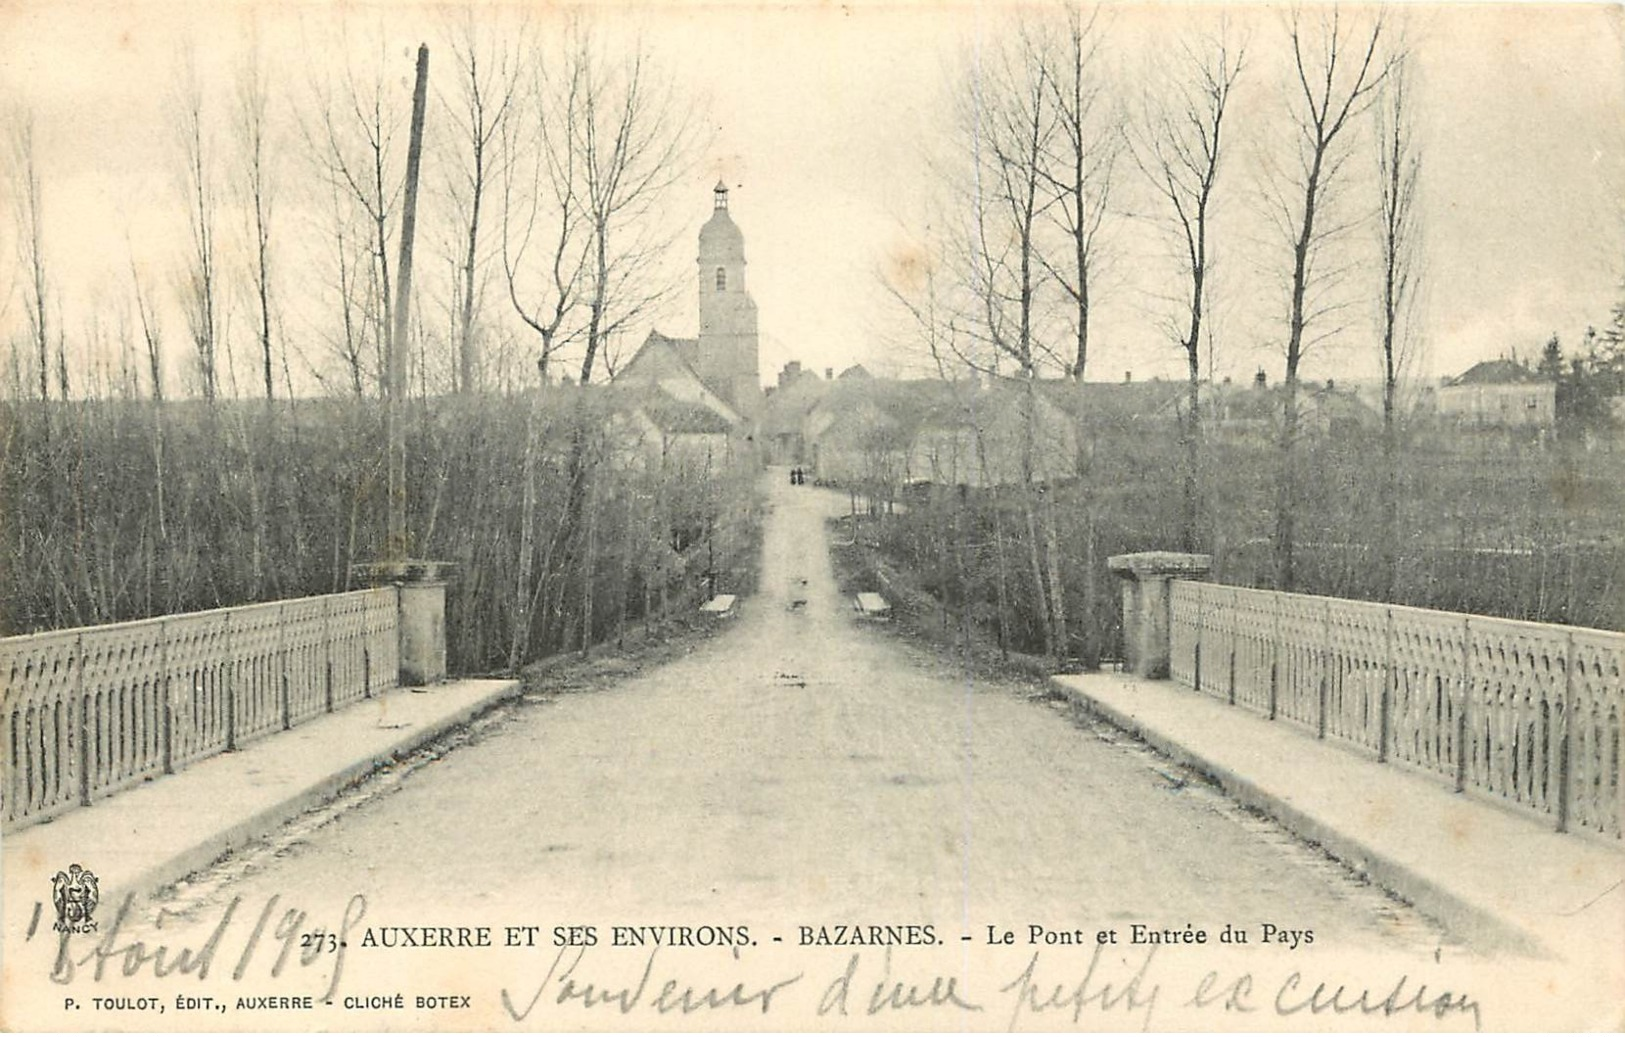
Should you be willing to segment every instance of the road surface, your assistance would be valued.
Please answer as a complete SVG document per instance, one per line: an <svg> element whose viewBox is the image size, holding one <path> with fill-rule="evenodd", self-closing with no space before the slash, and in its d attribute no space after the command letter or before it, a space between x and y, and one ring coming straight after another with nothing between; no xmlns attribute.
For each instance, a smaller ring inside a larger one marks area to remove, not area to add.
<svg viewBox="0 0 1625 1037"><path fill-rule="evenodd" d="M516 706L485 721L456 748L427 754L203 875L181 891L174 906L346 890L366 894L374 920L389 912L449 920L466 910L512 902L557 918L687 923L778 918L873 922L927 921L956 934L1000 922L1099 927L1128 922L1211 925L1273 921L1339 944L1415 950L1436 946L1442 935L1425 920L1127 739L1078 719L1023 684L970 679L940 658L859 617L837 590L827 550L826 517L845 509L845 497L772 475L760 593L742 600L726 631L678 659L608 687Z"/></svg>

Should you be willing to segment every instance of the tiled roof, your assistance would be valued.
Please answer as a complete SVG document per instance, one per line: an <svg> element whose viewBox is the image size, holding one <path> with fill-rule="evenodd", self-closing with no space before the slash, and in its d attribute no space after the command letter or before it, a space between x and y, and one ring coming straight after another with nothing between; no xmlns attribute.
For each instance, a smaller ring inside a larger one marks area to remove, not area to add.
<svg viewBox="0 0 1625 1037"><path fill-rule="evenodd" d="M1545 381L1539 375L1515 361L1506 358L1478 363L1459 376L1451 380L1447 385L1474 385L1525 384Z"/></svg>
<svg viewBox="0 0 1625 1037"><path fill-rule="evenodd" d="M642 408L654 423L664 431L670 433L701 434L727 434L731 428L730 423L710 409L698 404L675 399L661 391L651 395Z"/></svg>
<svg viewBox="0 0 1625 1037"><path fill-rule="evenodd" d="M633 385L613 390L612 401L617 409L642 412L663 432L677 434L727 434L732 427L727 420L703 405L675 398L656 386Z"/></svg>

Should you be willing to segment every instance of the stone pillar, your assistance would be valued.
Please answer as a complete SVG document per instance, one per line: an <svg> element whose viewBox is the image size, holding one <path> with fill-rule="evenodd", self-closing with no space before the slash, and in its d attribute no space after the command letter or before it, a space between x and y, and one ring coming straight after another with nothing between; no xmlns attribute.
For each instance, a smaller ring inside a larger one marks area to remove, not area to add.
<svg viewBox="0 0 1625 1037"><path fill-rule="evenodd" d="M1204 579L1211 570L1211 555L1170 552L1143 552L1110 556L1107 567L1123 580L1123 627L1126 662L1133 673L1145 678L1165 678L1169 672L1170 646L1170 584L1173 579Z"/></svg>
<svg viewBox="0 0 1625 1037"><path fill-rule="evenodd" d="M443 682L447 675L447 653L445 623L446 585L451 563L443 562L410 560L398 563L381 563L357 568L375 585L394 585L398 590L398 684L402 686L422 686Z"/></svg>
<svg viewBox="0 0 1625 1037"><path fill-rule="evenodd" d="M424 580L400 583L399 588L399 683L404 686L421 686L443 682L447 674L447 657L445 625L446 580Z"/></svg>

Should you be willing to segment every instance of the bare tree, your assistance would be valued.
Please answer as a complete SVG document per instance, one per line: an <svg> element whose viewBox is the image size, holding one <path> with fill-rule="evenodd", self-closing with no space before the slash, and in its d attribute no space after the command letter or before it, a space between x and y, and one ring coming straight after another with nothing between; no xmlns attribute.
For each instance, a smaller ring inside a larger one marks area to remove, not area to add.
<svg viewBox="0 0 1625 1037"><path fill-rule="evenodd" d="M974 369L979 354L993 374L1013 363L1017 380L1020 432L1015 472L990 471L994 486L1013 473L1025 525L1034 608L1041 621L1046 654L1058 663L1067 643L1059 553L1048 504L1045 511L1048 552L1041 549L1039 526L1040 491L1035 482L1036 421L1039 408L1037 382L1044 364L1068 365L1054 354L1039 330L1046 309L1042 296L1046 269L1040 250L1044 222L1062 199L1047 168L1063 121L1056 99L1052 46L1042 22L1018 21L1008 39L980 57L967 78L960 108L960 131L968 160L961 170L969 213L961 253L965 269L966 337L947 340ZM1002 527L996 529L1001 566L1004 558ZM995 489L993 507L997 513L999 495Z"/></svg>
<svg viewBox="0 0 1625 1037"><path fill-rule="evenodd" d="M517 666L531 639L531 615L543 587L532 588L537 520L537 430L551 362L567 344L585 342L579 381L589 383L599 362L613 370L605 343L673 289L659 268L673 239L662 224L664 194L685 174L695 140L677 96L640 47L622 56L609 53L582 23L572 25L556 58L536 46L524 57L530 71L523 96L510 95L495 131L500 142L502 205L501 251L509 298L517 314L541 339L536 363L542 386L526 419L520 542L509 660ZM583 606L582 645L591 634L597 506L595 437L584 423L591 416L575 407L562 516L541 548L544 574L557 554L568 553L560 568L569 569L572 555L580 571ZM586 308L584 327L574 324L574 313Z"/></svg>
<svg viewBox="0 0 1625 1037"><path fill-rule="evenodd" d="M592 246L588 265L587 324L579 382L588 383L607 339L665 297L675 285L660 275L659 264L674 239L659 219L667 190L687 176L696 140L686 109L672 83L656 71L650 54L640 45L624 56L611 57L586 28L573 35L572 75L579 74L579 104L565 130L569 147L579 155L582 188L580 200Z"/></svg>
<svg viewBox="0 0 1625 1037"><path fill-rule="evenodd" d="M580 201L583 161L573 146L570 131L584 102L581 63L566 63L561 75L549 75L546 57L537 48L528 56L531 69L521 110L501 125L502 262L509 299L517 315L542 339L535 361L540 381L546 385L553 356L572 341L573 335L562 334L566 321L580 303L591 239L585 232L586 216Z"/></svg>
<svg viewBox="0 0 1625 1037"><path fill-rule="evenodd" d="M370 260L363 308L379 361L391 355L394 288L389 250L405 175L396 154L395 139L401 131L401 113L391 98L385 74L386 60L381 52L365 82L347 65L341 89L336 91L331 84L319 84L320 125L305 128L312 151L339 194L357 206L367 222Z"/></svg>
<svg viewBox="0 0 1625 1037"><path fill-rule="evenodd" d="M268 117L269 97L263 65L257 48L250 56L239 77L236 94L236 130L239 142L242 180L240 186L248 212L253 258L251 277L255 297L258 339L265 397L268 401L274 398L275 372L272 337L271 244L271 224L274 199L275 143L271 138Z"/></svg>
<svg viewBox="0 0 1625 1037"><path fill-rule="evenodd" d="M1344 178L1354 120L1374 103L1389 67L1382 51L1386 26L1380 14L1364 27L1351 24L1337 5L1307 14L1294 10L1288 28L1294 71L1291 110L1294 156L1266 185L1271 216L1290 242L1292 258L1287 323L1283 412L1280 436L1274 550L1276 588L1289 591L1294 585L1294 553L1298 482L1297 462L1299 367L1306 352L1343 330L1330 320L1348 303L1337 297L1348 269L1329 256L1331 242L1348 231L1355 221L1334 216L1331 205Z"/></svg>
<svg viewBox="0 0 1625 1037"><path fill-rule="evenodd" d="M1420 227L1417 198L1422 158L1414 123L1414 96L1408 58L1402 49L1396 52L1385 83L1381 103L1377 105L1377 166L1380 182L1380 260L1382 265L1381 344L1383 371L1383 457L1381 553L1383 600L1392 601L1396 590L1398 527L1398 387L1411 357L1415 329L1413 319L1421 274Z"/></svg>
<svg viewBox="0 0 1625 1037"><path fill-rule="evenodd" d="M458 86L451 98L442 98L458 133L458 161L451 193L459 212L464 247L460 265L454 275L454 294L457 388L465 393L477 390L482 376L476 320L484 286L482 243L482 218L487 194L500 171L494 167L504 154L499 142L520 90L520 39L477 29L471 11L467 11L451 36L450 45Z"/></svg>
<svg viewBox="0 0 1625 1037"><path fill-rule="evenodd" d="M1149 104L1135 159L1164 204L1164 216L1177 242L1176 252L1186 281L1185 292L1169 330L1186 356L1187 398L1180 431L1185 449L1182 532L1185 550L1194 551L1199 545L1202 434L1200 389L1203 322L1210 290L1208 277L1211 261L1210 222L1225 140L1225 120L1233 87L1245 62L1245 44L1234 45L1222 33L1211 41L1181 43L1181 78L1171 80Z"/></svg>
<svg viewBox="0 0 1625 1037"><path fill-rule="evenodd" d="M364 294L374 282L359 273L357 268L371 256L372 250L354 240L355 203L341 191L336 183L328 182L330 226L323 229L331 234L333 266L331 270L332 281L326 286L334 293L331 305L337 312L338 328L324 330L323 334L342 364L348 389L355 398L361 399L365 394L369 329L377 326L369 320L371 302Z"/></svg>
<svg viewBox="0 0 1625 1037"><path fill-rule="evenodd" d="M1104 88L1099 7L1091 10L1086 19L1079 7L1068 8L1064 33L1058 43L1050 43L1056 52L1049 60L1054 72L1047 78L1058 131L1049 161L1040 168L1057 201L1051 215L1063 233L1064 245L1053 259L1045 258L1049 250L1040 250L1045 267L1061 288L1072 308L1075 348L1067 371L1074 381L1083 381L1088 354L1091 308L1091 277L1099 260L1102 227L1108 215L1115 168L1124 141L1121 120Z"/></svg>
<svg viewBox="0 0 1625 1037"><path fill-rule="evenodd" d="M162 338L161 328L147 293L142 284L138 267L132 252L130 263L133 293L145 345L151 397L155 404L161 405L164 398Z"/></svg>
<svg viewBox="0 0 1625 1037"><path fill-rule="evenodd" d="M50 349L50 327L48 318L50 299L44 243L42 190L37 164L32 113L24 113L18 117L11 136L13 195L15 200L16 238L19 265L24 272L24 295L30 339L35 349L39 393L42 400L49 399Z"/></svg>
<svg viewBox="0 0 1625 1037"><path fill-rule="evenodd" d="M577 308L586 268L589 239L582 231L585 221L579 199L581 163L569 133L582 102L582 65L566 62L564 75L548 76L549 63L538 47L527 54L531 72L520 110L501 123L502 263L510 302L522 321L542 339L536 357L539 386L532 406L526 408L518 550L513 617L508 658L510 668L517 669L529 648L540 585L533 586L538 500L539 409L546 395L551 359L572 337L560 334L567 318ZM544 573L567 530L562 521L543 550Z"/></svg>
<svg viewBox="0 0 1625 1037"><path fill-rule="evenodd" d="M980 57L962 95L959 114L961 139L969 161L953 175L960 181L968 211L961 257L969 313L964 323L970 333L961 360L994 374L1013 365L1020 378L1036 378L1042 362L1053 357L1035 331L1040 319L1043 266L1039 251L1042 222L1056 201L1046 176L1046 164L1058 127L1050 83L1049 48L1035 33L1043 27L1023 22L1003 45Z"/></svg>
<svg viewBox="0 0 1625 1037"><path fill-rule="evenodd" d="M183 57L172 101L174 131L181 150L180 183L188 221L186 271L181 280L181 296L193 343L201 393L205 401L213 404L218 390L219 313L215 239L218 202L216 190L212 136L205 119L204 94L192 52Z"/></svg>

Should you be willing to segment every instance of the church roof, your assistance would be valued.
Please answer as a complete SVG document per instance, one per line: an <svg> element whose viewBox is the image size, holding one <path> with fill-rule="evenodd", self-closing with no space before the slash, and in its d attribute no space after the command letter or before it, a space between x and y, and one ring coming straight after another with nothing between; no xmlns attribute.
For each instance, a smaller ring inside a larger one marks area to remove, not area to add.
<svg viewBox="0 0 1625 1037"><path fill-rule="evenodd" d="M636 385L620 389L619 400L623 406L639 410L660 430L669 434L727 434L732 426L726 419L704 405L674 397L657 386Z"/></svg>
<svg viewBox="0 0 1625 1037"><path fill-rule="evenodd" d="M631 371L634 366L643 369L655 366L684 370L698 377L697 366L699 345L697 338L680 338L664 335L656 329L651 329L642 345L623 369L623 373Z"/></svg>
<svg viewBox="0 0 1625 1037"><path fill-rule="evenodd" d="M673 375L692 380L727 406L734 406L729 386L715 384L701 376L699 360L699 340L694 338L675 338L651 329L643 344L622 369L616 379L627 385L644 381L660 382L663 375Z"/></svg>

